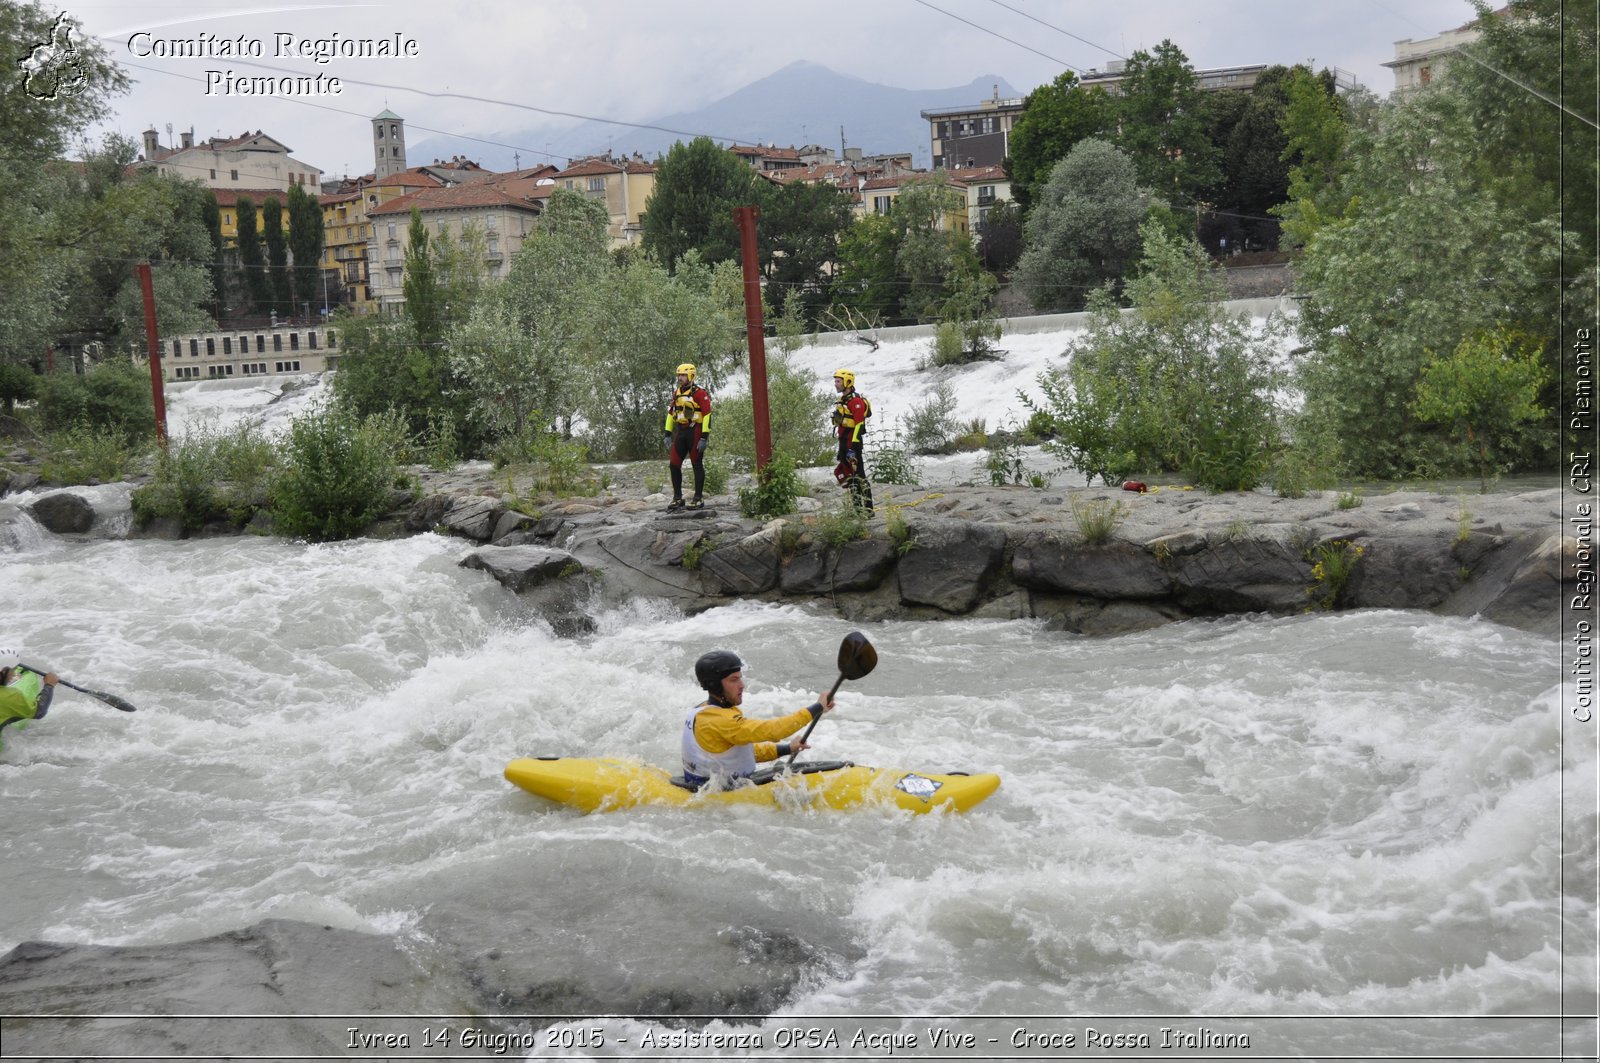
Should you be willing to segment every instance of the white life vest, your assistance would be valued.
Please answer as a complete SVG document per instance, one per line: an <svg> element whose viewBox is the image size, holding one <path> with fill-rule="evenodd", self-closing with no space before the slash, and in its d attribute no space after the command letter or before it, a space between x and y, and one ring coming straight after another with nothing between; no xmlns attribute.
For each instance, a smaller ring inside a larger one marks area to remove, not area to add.
<svg viewBox="0 0 1600 1063"><path fill-rule="evenodd" d="M709 703L703 703L691 710L685 722L681 745L681 752L685 775L694 778L729 780L748 775L757 770L753 744L745 743L736 745L721 753L710 753L699 744L695 736L695 720L701 710L707 707Z"/></svg>

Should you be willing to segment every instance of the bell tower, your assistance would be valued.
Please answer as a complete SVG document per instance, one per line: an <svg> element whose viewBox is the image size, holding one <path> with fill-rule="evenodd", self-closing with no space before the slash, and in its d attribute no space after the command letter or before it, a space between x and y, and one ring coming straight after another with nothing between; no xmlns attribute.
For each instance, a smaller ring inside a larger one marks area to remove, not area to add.
<svg viewBox="0 0 1600 1063"><path fill-rule="evenodd" d="M380 179L407 169L405 142L404 119L386 109L372 119L374 159L374 175Z"/></svg>

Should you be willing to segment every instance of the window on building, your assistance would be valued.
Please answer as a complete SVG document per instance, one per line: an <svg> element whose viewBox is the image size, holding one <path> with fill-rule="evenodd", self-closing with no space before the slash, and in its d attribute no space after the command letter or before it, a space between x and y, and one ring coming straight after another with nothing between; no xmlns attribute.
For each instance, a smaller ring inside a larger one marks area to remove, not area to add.
<svg viewBox="0 0 1600 1063"><path fill-rule="evenodd" d="M1426 85L1430 84L1432 75L1430 66L1423 66L1419 68L1419 84Z"/></svg>
<svg viewBox="0 0 1600 1063"><path fill-rule="evenodd" d="M327 334L327 346L331 349L336 348L337 344L335 331L329 330Z"/></svg>
<svg viewBox="0 0 1600 1063"><path fill-rule="evenodd" d="M308 333L308 347L313 350L317 349L318 345L318 340L317 333L313 330Z"/></svg>
<svg viewBox="0 0 1600 1063"><path fill-rule="evenodd" d="M230 213L223 213L223 221L224 225L232 225L232 219Z"/></svg>
<svg viewBox="0 0 1600 1063"><path fill-rule="evenodd" d="M245 335L239 336L240 354L249 354L249 338Z"/></svg>
<svg viewBox="0 0 1600 1063"><path fill-rule="evenodd" d="M382 140L386 134L384 128L381 124L376 126L375 127L376 139Z"/></svg>
<svg viewBox="0 0 1600 1063"><path fill-rule="evenodd" d="M498 228L498 216L490 215L485 218L485 227L488 232L496 232Z"/></svg>
<svg viewBox="0 0 1600 1063"><path fill-rule="evenodd" d="M390 124L390 133L391 137L398 137L398 128L396 124Z"/></svg>
<svg viewBox="0 0 1600 1063"><path fill-rule="evenodd" d="M388 237L391 239L397 239L397 224L391 221L388 225Z"/></svg>
<svg viewBox="0 0 1600 1063"><path fill-rule="evenodd" d="M231 339L225 336L222 341L223 347L223 353L226 355L231 355L232 351L231 346Z"/></svg>
<svg viewBox="0 0 1600 1063"><path fill-rule="evenodd" d="M293 350L299 350L299 333L289 333L290 349Z"/></svg>
<svg viewBox="0 0 1600 1063"><path fill-rule="evenodd" d="M266 349L266 340L264 334L257 334L256 339L256 346L257 352L264 352Z"/></svg>
<svg viewBox="0 0 1600 1063"><path fill-rule="evenodd" d="M606 185L604 176L592 176L588 178L588 190L591 192L604 192Z"/></svg>
<svg viewBox="0 0 1600 1063"><path fill-rule="evenodd" d="M181 341L177 340L172 340L172 353L174 357L181 357Z"/></svg>
<svg viewBox="0 0 1600 1063"><path fill-rule="evenodd" d="M282 334L273 334L273 350L276 352L281 352L282 348Z"/></svg>
<svg viewBox="0 0 1600 1063"><path fill-rule="evenodd" d="M199 357L198 341L194 339L190 339L190 353L192 357Z"/></svg>
<svg viewBox="0 0 1600 1063"><path fill-rule="evenodd" d="M230 172L230 179L236 182L239 178L237 169L231 169Z"/></svg>
<svg viewBox="0 0 1600 1063"><path fill-rule="evenodd" d="M209 169L209 176L211 180L215 180L217 176L217 171L214 169Z"/></svg>
<svg viewBox="0 0 1600 1063"><path fill-rule="evenodd" d="M883 195L874 197L874 210L876 214L885 215L889 213L892 206L892 196Z"/></svg>
<svg viewBox="0 0 1600 1063"><path fill-rule="evenodd" d="M497 235L492 234L487 237L487 251L491 254L499 254L499 241Z"/></svg>

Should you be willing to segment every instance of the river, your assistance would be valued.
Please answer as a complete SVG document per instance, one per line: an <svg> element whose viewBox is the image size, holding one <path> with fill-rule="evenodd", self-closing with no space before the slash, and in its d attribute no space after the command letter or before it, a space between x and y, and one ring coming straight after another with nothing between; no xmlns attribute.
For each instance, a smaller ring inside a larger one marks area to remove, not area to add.
<svg viewBox="0 0 1600 1063"><path fill-rule="evenodd" d="M513 756L609 754L672 764L697 654L724 645L745 656L752 714L789 712L829 683L844 621L792 605L734 604L689 619L648 605L605 615L593 637L559 640L486 575L456 566L467 545L441 536L310 546L254 537L185 542L69 541L15 530L4 559L5 650L139 705L132 715L63 689L46 721L4 732L0 949L33 939L114 944L182 941L280 917L437 942L451 935L516 951L528 924L558 920L573 954L625 914L639 954L585 963L643 964L690 926L714 936L778 913L832 943L773 1016L754 1024L769 1055L786 1028L918 1038L898 1054L928 1052L931 1018L990 1043L973 1058L1060 1056L1118 1054L1085 1042L1119 1030L1169 1059L1160 1037L1244 1036L1251 1045L1222 1055L1556 1055L1562 1048L1563 995L1590 1010L1595 987L1595 735L1565 721L1554 643L1491 623L1400 611L1191 622L1112 639L1084 639L1029 622L885 623L867 630L881 661L816 729L814 756L926 769L998 771L1002 790L968 815L650 810L582 817L519 792L500 776ZM611 1018L600 1029L636 1045L667 1027ZM1568 1030L1568 1047L1592 1044L1593 1023Z"/></svg>

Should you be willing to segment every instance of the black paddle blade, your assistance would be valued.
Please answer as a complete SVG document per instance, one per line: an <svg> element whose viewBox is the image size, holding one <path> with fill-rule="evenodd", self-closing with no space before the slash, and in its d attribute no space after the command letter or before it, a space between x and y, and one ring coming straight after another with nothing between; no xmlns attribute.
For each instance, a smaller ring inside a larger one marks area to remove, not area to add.
<svg viewBox="0 0 1600 1063"><path fill-rule="evenodd" d="M130 713L137 711L136 706L124 699L112 694L80 687L71 688L99 700L121 711Z"/></svg>
<svg viewBox="0 0 1600 1063"><path fill-rule="evenodd" d="M62 679L58 678L58 684L97 699L121 711L128 712L136 712L136 706L119 696L83 687ZM47 670L36 668L20 662L18 666L42 676L47 674Z"/></svg>
<svg viewBox="0 0 1600 1063"><path fill-rule="evenodd" d="M838 658L838 668L843 678L854 680L859 679L872 672L877 663L877 655L875 649L865 635L859 631L852 631L845 637L840 646Z"/></svg>

